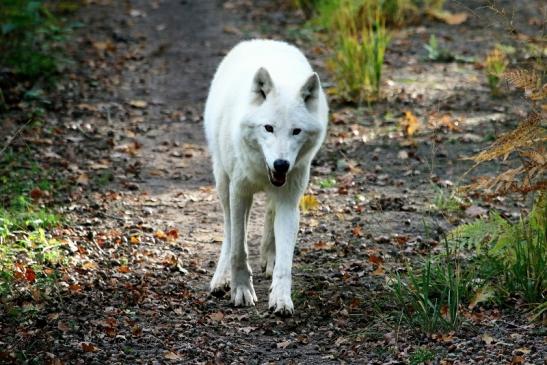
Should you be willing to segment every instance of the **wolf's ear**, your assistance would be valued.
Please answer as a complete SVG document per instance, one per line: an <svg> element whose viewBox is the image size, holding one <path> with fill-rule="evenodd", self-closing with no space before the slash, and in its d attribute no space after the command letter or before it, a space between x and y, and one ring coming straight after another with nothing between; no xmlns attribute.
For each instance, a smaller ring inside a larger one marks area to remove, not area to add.
<svg viewBox="0 0 547 365"><path fill-rule="evenodd" d="M304 84L301 89L301 94L302 98L308 109L315 107L319 94L320 82L318 74L314 72L307 80Z"/></svg>
<svg viewBox="0 0 547 365"><path fill-rule="evenodd" d="M253 80L253 88L252 90L256 97L255 99L259 104L263 102L272 89L273 87L273 83L270 76L269 72L265 68L261 67L256 73Z"/></svg>

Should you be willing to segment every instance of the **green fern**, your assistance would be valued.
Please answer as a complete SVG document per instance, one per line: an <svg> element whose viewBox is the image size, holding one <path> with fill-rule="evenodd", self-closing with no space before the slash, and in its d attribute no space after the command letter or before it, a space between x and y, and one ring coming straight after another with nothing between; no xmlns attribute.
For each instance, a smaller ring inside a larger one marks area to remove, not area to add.
<svg viewBox="0 0 547 365"><path fill-rule="evenodd" d="M485 246L489 246L494 242L500 243L500 241L505 242L507 234L511 227L511 225L496 212L491 212L488 219L478 219L470 223L461 225L453 229L448 236L449 241L452 241L470 249L475 249L479 255Z"/></svg>

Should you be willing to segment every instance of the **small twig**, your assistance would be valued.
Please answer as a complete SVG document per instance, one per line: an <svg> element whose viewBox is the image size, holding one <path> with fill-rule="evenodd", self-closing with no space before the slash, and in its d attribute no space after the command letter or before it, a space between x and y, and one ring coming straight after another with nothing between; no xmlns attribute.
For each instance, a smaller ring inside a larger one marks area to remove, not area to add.
<svg viewBox="0 0 547 365"><path fill-rule="evenodd" d="M0 157L4 152L15 139L22 131L32 120L33 119L30 119L18 129L13 136L14 137L9 138L6 145L1 149L0 150Z"/></svg>

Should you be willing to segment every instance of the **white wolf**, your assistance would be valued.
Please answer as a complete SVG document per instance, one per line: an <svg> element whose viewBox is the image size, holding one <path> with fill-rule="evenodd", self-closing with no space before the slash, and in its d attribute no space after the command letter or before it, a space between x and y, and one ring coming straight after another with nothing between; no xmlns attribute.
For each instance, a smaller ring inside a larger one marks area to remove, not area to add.
<svg viewBox="0 0 547 365"><path fill-rule="evenodd" d="M211 293L222 291L229 286L231 290L231 301L237 306L253 305L257 300L252 281L252 274L247 258L246 230L254 192L265 191L267 196L267 208L264 231L261 247L261 264L267 275L273 277L270 291L269 308L280 314L293 314L291 295L291 277L293 253L299 225L299 200L308 183L311 161L325 138L328 119L328 105L317 74L313 70L303 54L295 47L284 42L268 40L252 40L240 43L230 51L220 64L213 79L205 108L204 118L206 135L212 160L217 189L224 212L224 238L218 263L210 285Z"/></svg>

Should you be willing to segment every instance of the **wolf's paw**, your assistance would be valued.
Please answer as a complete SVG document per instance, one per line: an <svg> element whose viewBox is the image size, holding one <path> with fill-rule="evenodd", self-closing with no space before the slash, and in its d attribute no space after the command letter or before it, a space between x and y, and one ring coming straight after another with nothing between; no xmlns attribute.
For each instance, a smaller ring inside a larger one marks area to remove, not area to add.
<svg viewBox="0 0 547 365"><path fill-rule="evenodd" d="M231 293L231 300L235 306L254 306L257 299L255 291L251 282L249 285L241 284L236 286L232 288Z"/></svg>
<svg viewBox="0 0 547 365"><path fill-rule="evenodd" d="M292 300L290 296L290 291L287 293L282 293L274 288L272 288L272 292L270 293L269 302L269 309L277 315L284 316L291 316L294 312L294 308Z"/></svg>
<svg viewBox="0 0 547 365"><path fill-rule="evenodd" d="M230 291L230 273L219 274L218 276L216 272L212 279L210 285L210 291L211 295L218 297L222 297L225 293Z"/></svg>
<svg viewBox="0 0 547 365"><path fill-rule="evenodd" d="M228 277L228 280L225 280L214 283L213 284L213 280L210 285L210 294L214 296L219 298L224 296L226 293L230 291L230 281Z"/></svg>
<svg viewBox="0 0 547 365"><path fill-rule="evenodd" d="M273 274L274 267L275 261L275 257L272 255L266 258L262 257L261 260L261 264L262 270L267 278L271 278Z"/></svg>
<svg viewBox="0 0 547 365"><path fill-rule="evenodd" d="M251 271L248 265L245 269L232 271L231 290L231 299L232 303L236 306L254 306L254 304L257 299L254 288L252 282Z"/></svg>

